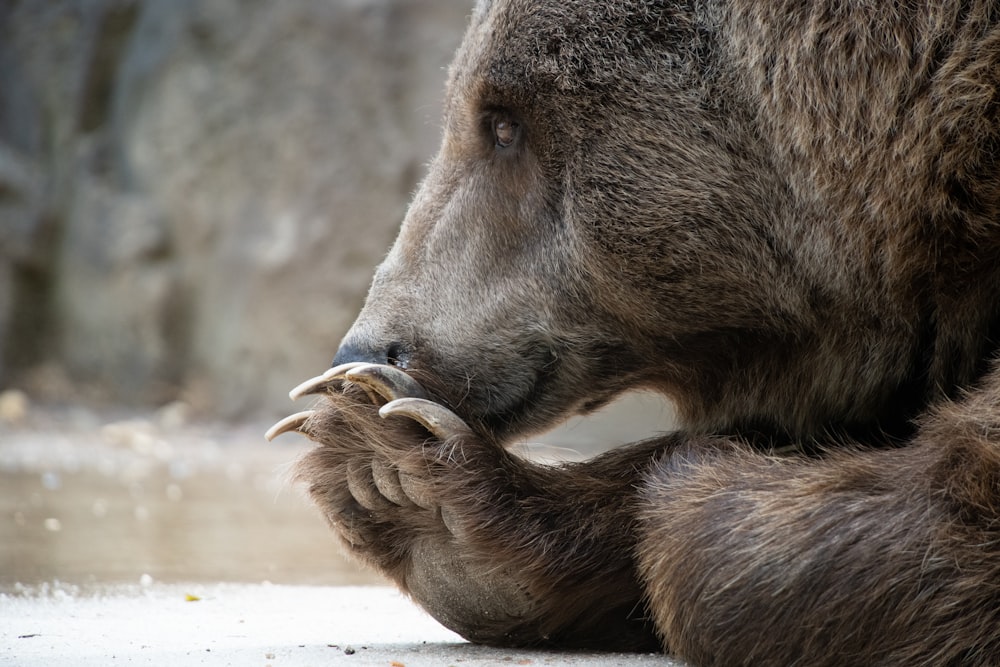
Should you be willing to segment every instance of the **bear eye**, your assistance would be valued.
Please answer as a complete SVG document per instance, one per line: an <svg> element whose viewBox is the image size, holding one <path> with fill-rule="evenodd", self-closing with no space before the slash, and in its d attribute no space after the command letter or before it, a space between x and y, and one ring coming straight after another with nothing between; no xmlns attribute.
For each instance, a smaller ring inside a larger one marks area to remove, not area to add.
<svg viewBox="0 0 1000 667"><path fill-rule="evenodd" d="M493 131L496 148L506 148L512 145L517 138L519 128L519 124L508 116L500 116L493 119Z"/></svg>

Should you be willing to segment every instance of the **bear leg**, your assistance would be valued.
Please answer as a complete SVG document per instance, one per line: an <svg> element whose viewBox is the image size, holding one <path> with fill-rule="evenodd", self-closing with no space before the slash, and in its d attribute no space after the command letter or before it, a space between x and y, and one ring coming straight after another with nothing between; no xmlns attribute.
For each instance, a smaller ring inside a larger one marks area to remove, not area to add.
<svg viewBox="0 0 1000 667"><path fill-rule="evenodd" d="M301 393L323 393L321 407L285 421L271 436L283 430L300 430L319 444L298 464L297 475L351 554L385 574L443 624L472 641L494 645L653 651L661 647L645 612L634 562L634 471L648 464L667 444L651 443L617 451L587 462L556 467L533 464L508 453L496 443L474 433L452 412L427 397L427 392L404 373L392 367L354 364L305 384Z"/></svg>
<svg viewBox="0 0 1000 667"><path fill-rule="evenodd" d="M945 405L925 421L911 445L889 451L842 447L824 456L778 458L729 443L682 447L661 458L645 480L638 554L650 607L664 640L679 656L699 665L829 665L862 664L909 665L1000 665L1000 377L995 373L985 386L959 403Z"/></svg>

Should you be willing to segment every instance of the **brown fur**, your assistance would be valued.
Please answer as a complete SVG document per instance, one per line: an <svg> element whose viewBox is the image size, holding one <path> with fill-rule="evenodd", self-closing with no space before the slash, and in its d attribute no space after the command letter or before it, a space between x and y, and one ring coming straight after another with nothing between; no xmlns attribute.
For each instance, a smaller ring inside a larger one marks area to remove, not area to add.
<svg viewBox="0 0 1000 667"><path fill-rule="evenodd" d="M403 417L381 418L356 388L331 391L325 409L305 427L320 444L299 466L314 498L353 552L384 572L443 622L472 639L491 643L644 648L655 642L696 664L1000 664L1000 371L992 370L1000 322L1000 3L917 3L697 1L679 2L481 1L449 76L443 144L337 360L386 362L406 370L472 429L442 441ZM683 431L572 466L546 468L523 462L501 449L510 439L595 407L631 388L653 388L678 402ZM773 453L791 442L798 454Z"/></svg>

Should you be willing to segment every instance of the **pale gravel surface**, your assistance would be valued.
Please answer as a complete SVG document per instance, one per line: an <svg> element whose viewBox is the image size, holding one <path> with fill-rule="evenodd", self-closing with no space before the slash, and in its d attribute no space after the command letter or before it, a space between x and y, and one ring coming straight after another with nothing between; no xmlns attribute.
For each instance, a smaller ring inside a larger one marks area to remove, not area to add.
<svg viewBox="0 0 1000 667"><path fill-rule="evenodd" d="M321 587L231 584L152 584L146 586L114 587L86 592L54 583L0 595L0 665L16 667L82 667L116 665L181 665L282 667L336 665L398 667L516 665L655 665L681 667L664 656L648 654L575 653L496 649L468 644L430 618L393 589L382 587Z"/></svg>

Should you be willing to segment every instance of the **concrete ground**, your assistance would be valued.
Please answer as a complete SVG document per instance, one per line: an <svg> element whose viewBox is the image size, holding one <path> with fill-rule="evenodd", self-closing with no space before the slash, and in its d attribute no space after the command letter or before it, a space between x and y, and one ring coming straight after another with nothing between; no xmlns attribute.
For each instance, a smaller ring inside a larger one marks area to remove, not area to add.
<svg viewBox="0 0 1000 667"><path fill-rule="evenodd" d="M0 399L0 667L78 667L116 665L232 665L236 666L379 665L383 667L509 665L678 665L664 656L516 651L473 646L444 628L375 576L345 558L315 509L287 481L289 466L310 444L289 435L271 446L262 441L266 424L223 425L188 422L175 406L155 414L107 414L74 407L51 409L26 404L13 411ZM564 448L641 438L636 413L650 412L662 422L670 419L667 410L626 408L597 422L576 420L525 451L542 460L585 455ZM662 428L655 423L641 427L650 433Z"/></svg>
<svg viewBox="0 0 1000 667"><path fill-rule="evenodd" d="M52 584L0 596L0 665L22 667L80 667L118 665L181 665L282 667L336 665L398 667L508 665L679 665L660 655L628 655L609 653L571 653L497 649L468 644L441 626L392 589L384 587L330 587L229 584L156 584L113 588L85 594Z"/></svg>

